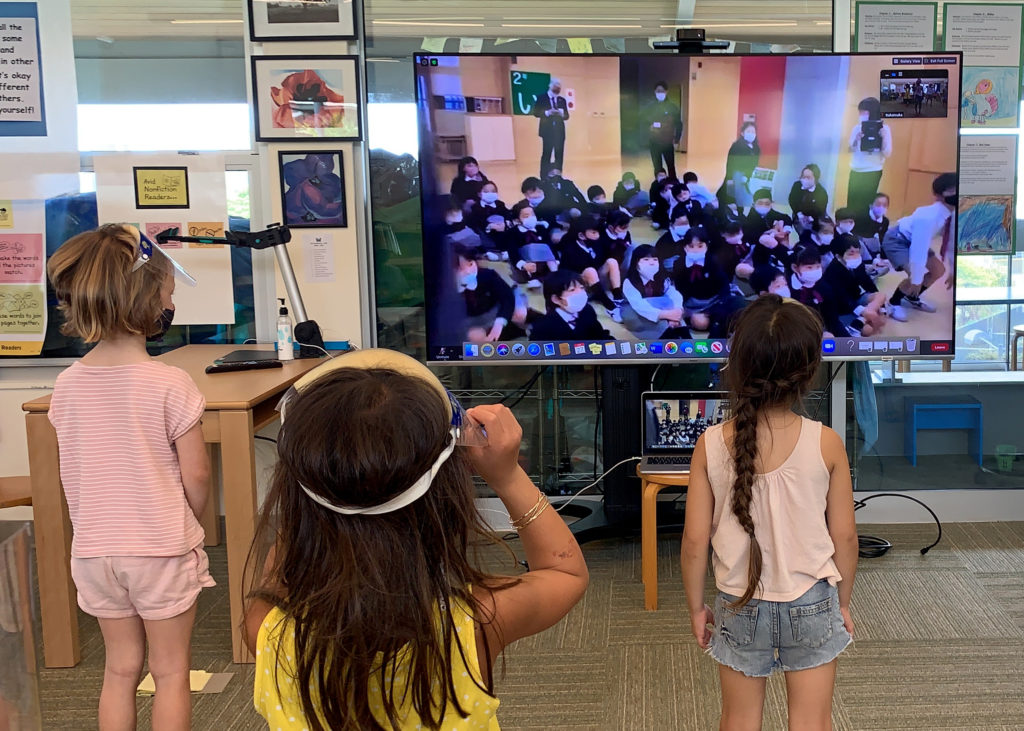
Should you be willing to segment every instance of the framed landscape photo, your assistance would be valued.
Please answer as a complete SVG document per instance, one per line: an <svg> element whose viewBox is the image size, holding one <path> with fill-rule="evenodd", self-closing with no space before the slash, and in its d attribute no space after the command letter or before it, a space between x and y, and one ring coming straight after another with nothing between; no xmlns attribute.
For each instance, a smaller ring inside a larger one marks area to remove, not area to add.
<svg viewBox="0 0 1024 731"><path fill-rule="evenodd" d="M342 150L287 150L279 152L279 168L284 224L293 228L347 227L347 213Z"/></svg>
<svg viewBox="0 0 1024 731"><path fill-rule="evenodd" d="M355 39L354 0L248 0L250 40L255 41L349 40Z"/></svg>
<svg viewBox="0 0 1024 731"><path fill-rule="evenodd" d="M308 56L276 56L253 56L251 60L256 139L260 141L329 140L362 140L358 57L350 55Z"/></svg>

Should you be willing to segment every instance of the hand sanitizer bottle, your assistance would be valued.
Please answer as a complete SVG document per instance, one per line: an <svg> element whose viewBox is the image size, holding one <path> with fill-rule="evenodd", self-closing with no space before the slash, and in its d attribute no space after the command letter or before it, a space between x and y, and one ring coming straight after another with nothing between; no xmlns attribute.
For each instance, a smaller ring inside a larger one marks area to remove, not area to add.
<svg viewBox="0 0 1024 731"><path fill-rule="evenodd" d="M286 307L284 298L278 298L281 304L279 311L279 317L277 321L277 351L278 359L282 361L290 361L294 359L294 348L292 330L292 324Z"/></svg>

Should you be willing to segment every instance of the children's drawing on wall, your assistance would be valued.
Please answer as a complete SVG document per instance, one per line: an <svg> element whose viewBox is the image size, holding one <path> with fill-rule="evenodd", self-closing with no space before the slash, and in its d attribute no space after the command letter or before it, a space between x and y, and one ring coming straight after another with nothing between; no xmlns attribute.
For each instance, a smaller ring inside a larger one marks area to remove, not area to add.
<svg viewBox="0 0 1024 731"><path fill-rule="evenodd" d="M963 72L963 96L961 100L961 127L1016 127L1019 110L1019 69L1015 67L964 67Z"/></svg>
<svg viewBox="0 0 1024 731"><path fill-rule="evenodd" d="M1011 195L980 195L976 196L961 196L958 208L958 244L957 249L959 253L982 253L986 254L1003 253L1012 253L1012 233L1015 225L1013 199Z"/></svg>

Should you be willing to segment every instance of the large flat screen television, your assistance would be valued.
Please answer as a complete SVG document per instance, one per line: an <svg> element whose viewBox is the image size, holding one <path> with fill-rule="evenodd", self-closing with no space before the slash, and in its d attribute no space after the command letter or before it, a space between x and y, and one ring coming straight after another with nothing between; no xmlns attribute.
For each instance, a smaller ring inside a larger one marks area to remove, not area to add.
<svg viewBox="0 0 1024 731"><path fill-rule="evenodd" d="M730 320L752 299L769 292L793 297L820 311L826 329L822 352L827 358L952 357L954 338L955 221L961 64L959 53L784 55L419 55L415 63L419 134L428 360L477 364L541 361L675 361L726 358Z"/></svg>

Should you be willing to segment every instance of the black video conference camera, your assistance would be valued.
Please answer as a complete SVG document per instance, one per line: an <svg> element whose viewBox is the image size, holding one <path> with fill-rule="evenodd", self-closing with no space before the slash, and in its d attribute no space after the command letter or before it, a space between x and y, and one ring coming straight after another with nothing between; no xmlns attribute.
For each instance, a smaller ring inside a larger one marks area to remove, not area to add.
<svg viewBox="0 0 1024 731"><path fill-rule="evenodd" d="M676 41L657 41L652 45L656 49L672 49L682 54L699 55L709 50L726 49L730 46L728 41L705 41L705 29L699 28L678 28L676 32Z"/></svg>

